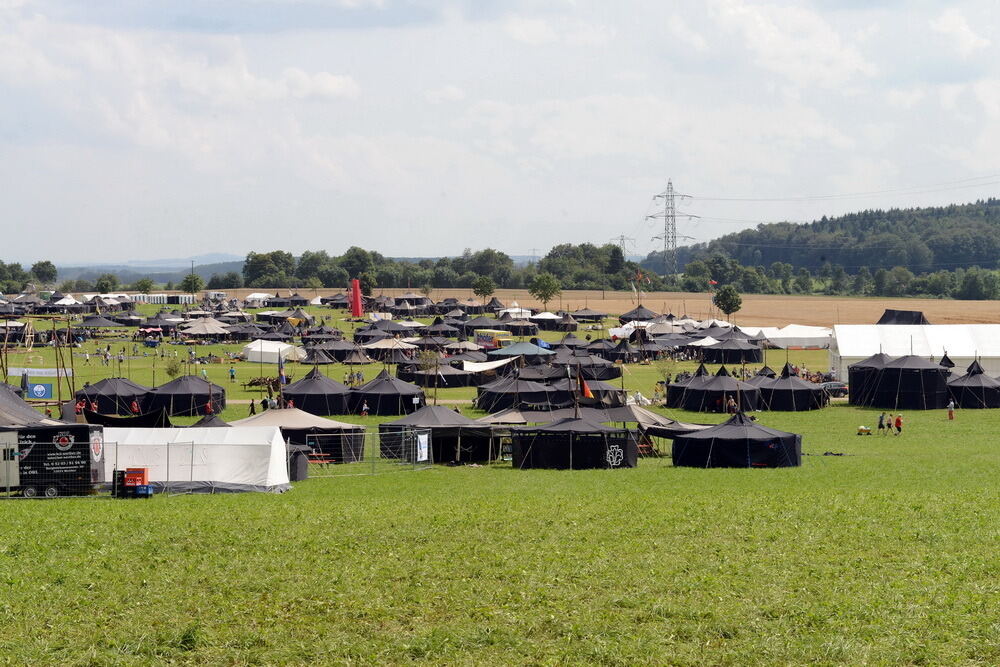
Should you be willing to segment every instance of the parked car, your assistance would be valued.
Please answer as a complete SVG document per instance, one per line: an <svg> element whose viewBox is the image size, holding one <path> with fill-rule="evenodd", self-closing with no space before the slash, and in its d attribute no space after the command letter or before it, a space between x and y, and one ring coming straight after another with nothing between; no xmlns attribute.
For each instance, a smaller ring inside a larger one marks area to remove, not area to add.
<svg viewBox="0 0 1000 667"><path fill-rule="evenodd" d="M831 397L837 398L846 397L848 394L848 385L842 382L834 381L829 382L825 382L820 385Z"/></svg>

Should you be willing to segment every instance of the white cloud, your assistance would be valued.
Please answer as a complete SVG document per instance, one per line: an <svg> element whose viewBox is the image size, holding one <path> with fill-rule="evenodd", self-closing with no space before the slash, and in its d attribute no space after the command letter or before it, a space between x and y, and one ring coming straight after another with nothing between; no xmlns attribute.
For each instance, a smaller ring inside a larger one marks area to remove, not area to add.
<svg viewBox="0 0 1000 667"><path fill-rule="evenodd" d="M948 8L937 17L929 22L930 26L933 30L953 39L951 45L963 58L967 58L978 50L988 47L992 43L989 39L981 36L974 31L961 11L955 8Z"/></svg>
<svg viewBox="0 0 1000 667"><path fill-rule="evenodd" d="M705 53L708 49L708 42L704 36L690 27L688 23L678 13L670 16L667 25L668 30L675 39L699 53Z"/></svg>
<svg viewBox="0 0 1000 667"><path fill-rule="evenodd" d="M437 89L426 91L424 96L427 101L432 104L439 104L447 102L456 102L464 100L466 96L465 92L457 86L449 84Z"/></svg>
<svg viewBox="0 0 1000 667"><path fill-rule="evenodd" d="M579 20L557 19L517 16L508 16L502 23L504 30L508 36L516 41L535 46L559 43L575 46L602 46L612 41L616 32L611 26Z"/></svg>
<svg viewBox="0 0 1000 667"><path fill-rule="evenodd" d="M504 21L503 26L507 35L516 41L531 45L538 45L552 43L558 39L558 35L548 21L538 18L527 18L516 16L511 16Z"/></svg>
<svg viewBox="0 0 1000 667"><path fill-rule="evenodd" d="M926 90L922 87L913 87L906 89L896 88L888 90L885 94L885 98L887 103L892 106L903 109L911 109L926 98L927 94Z"/></svg>
<svg viewBox="0 0 1000 667"><path fill-rule="evenodd" d="M801 7L751 4L741 0L716 0L712 6L714 14L723 26L742 34L746 48L754 54L756 63L766 69L782 75L799 85L819 85L827 87L840 87L874 75L878 68L868 61L856 46L844 40L820 14Z"/></svg>

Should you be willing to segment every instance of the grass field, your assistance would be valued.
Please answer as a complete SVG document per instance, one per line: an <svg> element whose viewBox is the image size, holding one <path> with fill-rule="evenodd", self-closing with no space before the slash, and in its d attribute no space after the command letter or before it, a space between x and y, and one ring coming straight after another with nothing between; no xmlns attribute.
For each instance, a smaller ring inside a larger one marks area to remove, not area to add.
<svg viewBox="0 0 1000 667"><path fill-rule="evenodd" d="M806 456L802 468L781 470L684 470L647 458L634 470L575 472L515 471L508 467L444 468L391 475L311 479L285 495L181 496L139 501L84 499L5 503L0 518L0 653L6 661L39 664L108 664L162 661L238 664L329 662L396 663L423 660L439 663L769 664L814 663L996 664L1000 657L998 559L996 553L1000 508L995 481L1000 461L992 434L1000 424L997 412L963 412L950 424L941 412L909 413L905 435L891 438L853 436L857 423L872 423L874 414L841 405L815 414L762 415L765 424L803 433ZM817 456L826 451L846 452L847 457Z"/></svg>
<svg viewBox="0 0 1000 667"><path fill-rule="evenodd" d="M759 413L763 424L803 434L804 466L785 470L699 470L672 468L669 458L641 460L638 469L609 471L519 471L500 465L309 479L283 495L158 496L145 502L94 498L4 502L0 511L0 662L28 664L278 664L283 663L600 664L997 664L1000 660L998 533L1000 529L998 411L960 411L954 423L941 411L906 413L906 432L900 437L856 437L856 426L875 423L876 414L840 403L818 413ZM626 387L649 394L661 367L632 365L625 376ZM825 366L825 352L792 352L790 358L813 369ZM149 383L149 358L131 360L134 379ZM690 421L718 421L723 417L669 411L670 416ZM215 365L209 377L229 388L226 365ZM246 415L246 404L233 404L222 416L231 420ZM78 368L79 381L111 372ZM342 417L373 427L384 418ZM781 366L785 353L770 353L769 365Z"/></svg>

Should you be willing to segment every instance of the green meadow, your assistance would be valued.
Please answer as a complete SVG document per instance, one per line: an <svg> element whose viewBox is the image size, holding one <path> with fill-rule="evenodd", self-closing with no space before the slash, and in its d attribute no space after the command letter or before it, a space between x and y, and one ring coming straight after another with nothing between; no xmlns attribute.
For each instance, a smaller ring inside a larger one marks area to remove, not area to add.
<svg viewBox="0 0 1000 667"><path fill-rule="evenodd" d="M0 510L0 662L15 664L392 664L420 662L443 664L997 664L1000 660L1000 572L997 411L960 411L952 423L942 411L908 412L902 436L855 436L858 425L874 425L877 413L838 403L818 413L758 413L762 424L803 434L803 466L795 469L709 470L673 468L668 457L640 459L639 468L608 471L518 471L505 464L310 478L283 495L160 496L135 502L96 498L4 502ZM626 387L650 395L660 367L633 365L625 377ZM826 353L797 352L791 359L821 370ZM149 384L151 367L133 359L133 378ZM228 365L209 366L210 377L228 388ZM723 416L666 412L686 421L719 421ZM231 404L223 418L244 417L246 404ZM468 397L458 389L438 392L442 401ZM784 362L784 352L769 354L772 368ZM237 388L229 398L250 397Z"/></svg>

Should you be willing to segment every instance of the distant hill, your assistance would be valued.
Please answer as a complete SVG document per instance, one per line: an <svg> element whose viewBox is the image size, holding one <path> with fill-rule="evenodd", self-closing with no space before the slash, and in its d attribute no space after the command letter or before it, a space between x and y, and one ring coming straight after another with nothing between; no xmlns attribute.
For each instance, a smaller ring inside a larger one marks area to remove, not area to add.
<svg viewBox="0 0 1000 667"><path fill-rule="evenodd" d="M678 265L681 270L689 261L717 253L733 258L746 266L769 266L774 262L785 262L814 272L827 262L843 266L850 274L864 266L872 270L902 266L916 273L977 265L983 268L996 268L1000 259L1000 198L967 204L928 208L869 210L832 218L825 218L806 224L783 223L763 224L751 229L726 235L706 243L681 248L678 252ZM649 269L662 271L662 253L652 253L641 263Z"/></svg>
<svg viewBox="0 0 1000 667"><path fill-rule="evenodd" d="M157 283L178 282L191 271L189 262L187 266L179 265L174 266L153 264L149 265L119 264L92 265L71 267L57 266L59 281L80 279L92 281L102 274L109 273L115 274L122 283L131 283L141 278L148 277ZM210 264L195 264L195 273L207 280L214 274L223 274L230 271L241 272L244 264L244 259Z"/></svg>

